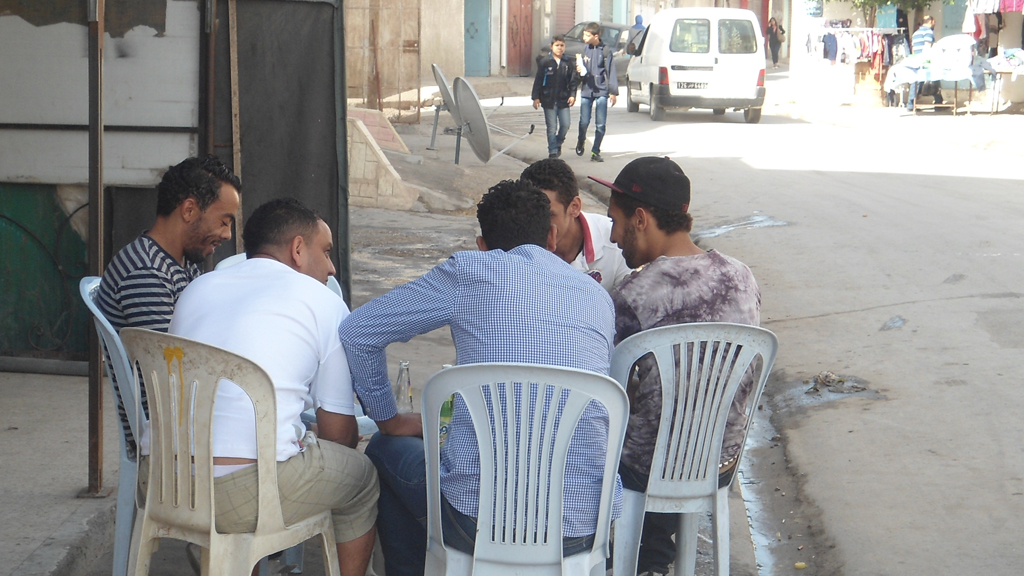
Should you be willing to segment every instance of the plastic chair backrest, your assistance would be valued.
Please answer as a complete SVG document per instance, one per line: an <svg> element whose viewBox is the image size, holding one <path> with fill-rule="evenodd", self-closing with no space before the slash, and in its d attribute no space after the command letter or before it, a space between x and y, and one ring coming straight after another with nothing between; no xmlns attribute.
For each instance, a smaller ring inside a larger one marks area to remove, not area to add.
<svg viewBox="0 0 1024 576"><path fill-rule="evenodd" d="M116 385L115 393L119 393L126 412L131 431L137 442L142 437L138 417L141 412L139 401L138 383L128 359L121 341L113 327L99 308L98 303L101 277L88 276L80 281L80 293L84 302L92 315L96 330L102 341L104 351ZM123 430L119 425L121 432L121 441L125 442Z"/></svg>
<svg viewBox="0 0 1024 576"><path fill-rule="evenodd" d="M227 257L220 261L215 265L214 270L218 270L232 266L241 262L247 259L247 254L244 252Z"/></svg>
<svg viewBox="0 0 1024 576"><path fill-rule="evenodd" d="M757 327L727 323L695 323L663 327L640 332L621 342L612 354L611 375L625 387L634 364L649 352L654 353L662 384L662 410L647 492L647 510L657 512L689 512L682 500L709 497L718 489L718 468L729 409L741 381L748 370L757 370L756 360L761 359L755 386L747 402L748 416L755 406L775 360L778 344L774 333Z"/></svg>
<svg viewBox="0 0 1024 576"><path fill-rule="evenodd" d="M239 386L253 402L256 416L257 462L259 481L257 536L263 533L284 531L284 525L278 489L276 459L276 396L273 384L266 372L250 360L228 351L181 337L143 329L125 328L120 334L129 358L138 364L148 389L151 420L150 481L146 505L148 517L165 524L199 533L213 533L215 525L215 510L213 487L212 426L213 410L218 381L227 379Z"/></svg>
<svg viewBox="0 0 1024 576"><path fill-rule="evenodd" d="M524 566L558 568L554 573L561 574L563 486L568 445L582 413L592 399L603 405L609 416L609 432L594 549L603 551L607 547L618 462L628 414L628 401L622 388L613 380L600 374L560 367L522 364L472 364L443 369L426 383L422 398L423 430L439 430L441 405L453 394L459 393L472 417L480 452L480 485L478 529L474 557L476 574L520 574ZM428 508L428 546L441 545L439 470L439 442L425 441ZM488 409L496 398L503 410ZM559 399L564 400L558 420ZM510 391L514 401L508 402Z"/></svg>

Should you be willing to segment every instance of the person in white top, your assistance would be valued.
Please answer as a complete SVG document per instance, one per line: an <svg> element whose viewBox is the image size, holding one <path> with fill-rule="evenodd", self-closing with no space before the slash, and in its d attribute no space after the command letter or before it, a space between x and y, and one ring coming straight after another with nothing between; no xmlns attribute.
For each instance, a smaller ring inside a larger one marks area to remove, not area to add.
<svg viewBox="0 0 1024 576"><path fill-rule="evenodd" d="M618 246L610 241L612 223L608 216L582 212L582 201L579 196L577 179L571 168L563 160L548 158L533 163L522 172L521 178L530 182L548 195L551 205L551 220L557 231L556 246L554 253L577 269L589 275L610 292L615 285L632 271L627 265Z"/></svg>
<svg viewBox="0 0 1024 576"><path fill-rule="evenodd" d="M254 361L270 375L276 389L278 478L285 524L289 524L330 508L332 513L342 575L364 575L374 542L379 487L375 468L366 456L355 450L359 437L354 411L354 397L347 358L336 328L350 312L343 300L326 287L327 278L335 272L331 259L332 234L325 222L295 199L275 199L257 208L247 220L242 237L248 259L236 265L200 276L180 294L168 332L232 351ZM253 532L256 525L257 487L255 417L250 399L236 386L225 379L218 387L213 424L213 441L217 531L226 533ZM318 435L306 433L299 414L309 408L316 408Z"/></svg>

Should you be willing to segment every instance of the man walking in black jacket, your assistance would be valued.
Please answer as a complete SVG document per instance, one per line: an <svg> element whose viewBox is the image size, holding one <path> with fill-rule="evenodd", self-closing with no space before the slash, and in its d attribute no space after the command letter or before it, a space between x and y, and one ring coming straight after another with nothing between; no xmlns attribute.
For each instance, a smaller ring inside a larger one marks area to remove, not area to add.
<svg viewBox="0 0 1024 576"><path fill-rule="evenodd" d="M574 104L576 91L579 83L579 78L573 66L563 58L565 47L564 35L555 35L552 40L550 56L540 62L532 91L533 106L536 109L542 105L544 112L548 143L549 158L558 158L561 154L561 147L568 132L570 121L570 107Z"/></svg>
<svg viewBox="0 0 1024 576"><path fill-rule="evenodd" d="M605 133L608 99L613 107L616 102L618 91L614 60L610 49L602 43L600 36L601 26L595 22L590 22L584 27L583 40L586 45L583 51L577 58L576 67L581 79L581 88L580 93L581 107L578 142L575 151L580 157L584 154L587 133L591 118L592 108L595 118L595 133L591 161L604 162L599 150Z"/></svg>

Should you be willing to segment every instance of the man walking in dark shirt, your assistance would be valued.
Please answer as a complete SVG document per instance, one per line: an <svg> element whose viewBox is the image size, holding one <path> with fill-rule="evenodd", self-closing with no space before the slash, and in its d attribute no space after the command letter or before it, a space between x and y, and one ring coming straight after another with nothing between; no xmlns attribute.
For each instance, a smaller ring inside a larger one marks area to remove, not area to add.
<svg viewBox="0 0 1024 576"><path fill-rule="evenodd" d="M600 152L601 144L605 133L608 99L614 107L617 99L618 89L614 59L611 49L603 44L600 37L601 28L597 22L590 22L584 27L583 36L585 47L582 53L577 56L576 68L581 80L580 100L581 106L578 141L575 151L578 156L584 155L587 133L593 112L595 123L595 132L591 160L595 162L604 162Z"/></svg>
<svg viewBox="0 0 1024 576"><path fill-rule="evenodd" d="M549 158L556 158L561 156L561 148L569 128L570 120L570 107L574 104L579 78L573 65L563 58L565 47L564 35L555 35L552 40L550 56L540 62L532 90L533 108L543 107L547 134Z"/></svg>

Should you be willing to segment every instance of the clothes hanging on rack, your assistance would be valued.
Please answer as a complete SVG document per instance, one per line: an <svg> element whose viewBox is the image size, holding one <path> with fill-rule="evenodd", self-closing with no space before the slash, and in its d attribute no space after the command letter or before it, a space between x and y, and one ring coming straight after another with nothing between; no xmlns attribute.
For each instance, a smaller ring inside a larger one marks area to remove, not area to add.
<svg viewBox="0 0 1024 576"><path fill-rule="evenodd" d="M1011 12L1022 12L1024 9L1024 0L1001 0L1000 7L1000 11L1004 13Z"/></svg>

